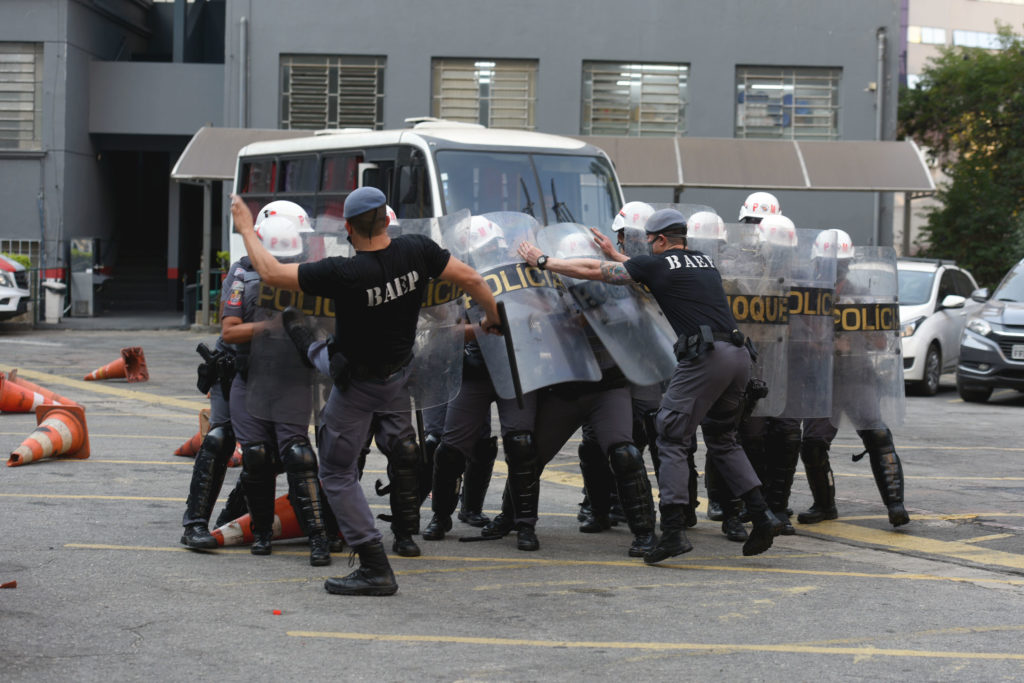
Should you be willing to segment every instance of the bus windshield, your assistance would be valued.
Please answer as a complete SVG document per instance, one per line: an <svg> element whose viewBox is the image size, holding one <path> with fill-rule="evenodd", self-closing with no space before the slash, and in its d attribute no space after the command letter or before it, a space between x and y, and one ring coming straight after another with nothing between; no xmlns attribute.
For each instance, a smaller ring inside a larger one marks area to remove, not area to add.
<svg viewBox="0 0 1024 683"><path fill-rule="evenodd" d="M514 211L528 213L542 223L575 222L590 226L609 228L621 201L610 164L603 158L571 155L442 150L436 153L442 194L446 213L467 209L474 215L497 211Z"/></svg>

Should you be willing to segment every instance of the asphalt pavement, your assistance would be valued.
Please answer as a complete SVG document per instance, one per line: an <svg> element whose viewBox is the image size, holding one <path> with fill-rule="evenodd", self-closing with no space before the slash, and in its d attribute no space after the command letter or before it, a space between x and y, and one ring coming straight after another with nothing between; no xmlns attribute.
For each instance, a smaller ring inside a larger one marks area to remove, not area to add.
<svg viewBox="0 0 1024 683"><path fill-rule="evenodd" d="M689 534L695 550L654 568L625 555L631 536L622 525L600 534L580 534L575 517L582 483L573 439L545 472L541 495L540 551L518 552L512 540L461 544L456 538L478 532L459 523L443 542L420 541L422 558L391 557L401 589L393 598L351 598L326 594L323 579L350 571L348 551L336 556L331 567L309 567L307 546L300 540L276 542L271 557L254 557L245 546L198 554L178 544L192 461L172 452L196 432L203 399L195 389L196 343L215 341L213 331L169 328L105 329L40 329L0 327L0 371L17 374L85 406L91 457L48 459L0 471L0 584L17 581L17 588L0 589L0 675L5 681L238 680L669 680L1018 680L1024 677L1024 394L1002 390L984 405L962 403L946 376L939 396L908 398L906 423L893 429L905 472L909 526L890 528L866 459L854 463L851 456L863 449L853 431L841 430L832 450L840 518L782 537L762 556L746 557L703 515ZM115 359L124 346L143 346L151 379L143 383L81 381L85 374ZM9 453L34 430L34 414L0 414L0 441ZM372 493L375 479L386 479L386 461L375 449L362 482L375 512L386 512L387 500ZM505 471L499 460L487 499L487 512L496 513ZM811 501L801 469L794 487L792 508L802 511ZM238 476L232 468L222 491L222 501Z"/></svg>

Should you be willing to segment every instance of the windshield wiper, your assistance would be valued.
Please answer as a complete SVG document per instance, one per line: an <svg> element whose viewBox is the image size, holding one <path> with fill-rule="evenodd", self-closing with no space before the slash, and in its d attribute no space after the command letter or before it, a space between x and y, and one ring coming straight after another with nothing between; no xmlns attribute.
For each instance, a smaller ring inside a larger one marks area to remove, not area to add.
<svg viewBox="0 0 1024 683"><path fill-rule="evenodd" d="M526 184L523 178L520 176L520 182L527 202L525 207L523 208L522 212L536 218L534 211L534 205L532 201Z"/></svg>
<svg viewBox="0 0 1024 683"><path fill-rule="evenodd" d="M551 183L552 197L554 202L552 208L558 222L567 223L575 223L576 221L568 207L563 203L558 201L554 178L552 178Z"/></svg>

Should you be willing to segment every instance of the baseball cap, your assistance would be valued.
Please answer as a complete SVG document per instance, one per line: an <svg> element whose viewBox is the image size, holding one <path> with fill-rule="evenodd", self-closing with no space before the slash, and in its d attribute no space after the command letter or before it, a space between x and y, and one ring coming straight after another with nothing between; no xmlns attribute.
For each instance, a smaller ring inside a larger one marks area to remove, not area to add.
<svg viewBox="0 0 1024 683"><path fill-rule="evenodd" d="M369 211L386 205L386 197L382 191L374 187L361 187L350 193L346 198L344 204L343 216L347 219Z"/></svg>
<svg viewBox="0 0 1024 683"><path fill-rule="evenodd" d="M645 225L645 231L649 234L655 234L670 230L686 233L686 218L677 210L668 208L659 210L653 213L648 219Z"/></svg>

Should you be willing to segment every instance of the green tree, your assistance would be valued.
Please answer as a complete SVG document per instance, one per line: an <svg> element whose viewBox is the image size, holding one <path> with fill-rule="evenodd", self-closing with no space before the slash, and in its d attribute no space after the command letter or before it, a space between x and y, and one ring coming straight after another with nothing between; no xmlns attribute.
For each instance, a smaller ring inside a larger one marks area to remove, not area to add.
<svg viewBox="0 0 1024 683"><path fill-rule="evenodd" d="M922 255L955 259L973 273L980 285L993 287L1011 266L1024 256L1024 41L1004 25L997 25L1001 50L990 51L978 48L946 47L937 59L931 60L922 73L918 88L901 92L899 111L900 133L918 142L950 179L936 190L940 205L927 210Z"/></svg>

